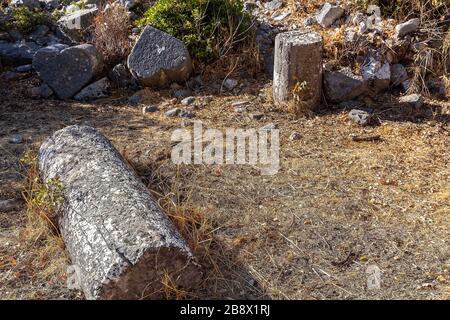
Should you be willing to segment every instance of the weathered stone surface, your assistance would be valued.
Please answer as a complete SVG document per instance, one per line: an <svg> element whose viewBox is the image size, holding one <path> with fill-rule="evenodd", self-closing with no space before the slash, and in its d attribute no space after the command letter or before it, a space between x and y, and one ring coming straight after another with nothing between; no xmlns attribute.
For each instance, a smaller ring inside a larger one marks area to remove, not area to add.
<svg viewBox="0 0 450 320"><path fill-rule="evenodd" d="M406 68L401 64L395 64L391 66L391 82L393 86L398 86L403 82L408 79L408 74Z"/></svg>
<svg viewBox="0 0 450 320"><path fill-rule="evenodd" d="M416 18L407 21L403 23L397 25L395 29L396 33L396 37L399 38L403 37L406 35L416 31L419 29L420 21L420 19Z"/></svg>
<svg viewBox="0 0 450 320"><path fill-rule="evenodd" d="M83 101L88 100L92 100L104 97L106 97L109 95L107 93L110 87L110 83L108 79L108 78L105 77L89 85L82 90L77 94L75 95L74 99L77 100Z"/></svg>
<svg viewBox="0 0 450 320"><path fill-rule="evenodd" d="M344 68L339 71L334 72L332 71L326 71L324 75L324 90L326 98L331 102L337 103L354 99L363 94L367 91L367 82L360 76L353 74L351 70L347 68Z"/></svg>
<svg viewBox="0 0 450 320"><path fill-rule="evenodd" d="M111 81L113 85L114 86L120 88L125 88L134 85L135 81L125 65L123 64L119 64L115 66L108 73L108 77Z"/></svg>
<svg viewBox="0 0 450 320"><path fill-rule="evenodd" d="M8 199L4 200L0 200L0 213L4 213L15 210L19 209L21 205L20 201L19 201L16 199Z"/></svg>
<svg viewBox="0 0 450 320"><path fill-rule="evenodd" d="M371 119L371 115L367 112L363 110L354 109L350 111L348 115L349 119L358 124L362 126L366 126L366 125L370 124Z"/></svg>
<svg viewBox="0 0 450 320"><path fill-rule="evenodd" d="M422 107L423 105L423 98L421 95L417 94L411 94L409 95L403 96L399 98L399 103L402 105L404 105L412 107L418 109Z"/></svg>
<svg viewBox="0 0 450 320"><path fill-rule="evenodd" d="M79 46L68 47L65 45L56 45L44 48L38 51L33 58L33 67L44 82L50 86L59 98L64 99L70 98L79 91L93 79L102 69L102 60L101 56L94 46L88 44L78 45Z"/></svg>
<svg viewBox="0 0 450 320"><path fill-rule="evenodd" d="M58 178L63 190L63 203L59 209L58 221L63 238L72 263L76 268L81 286L87 299L122 299L161 298L163 293L161 280L166 271L178 287L187 289L198 284L201 275L190 250L168 218L161 210L146 188L112 145L103 135L93 128L84 126L70 126L54 133L41 147L39 153L39 168L42 179L46 182L53 178Z"/></svg>
<svg viewBox="0 0 450 320"><path fill-rule="evenodd" d="M391 71L390 66L388 62L382 63L381 61L374 58L370 58L368 63L364 64L362 68L362 75L365 80L369 82L369 86L371 86L377 93L387 89L389 87L391 80Z"/></svg>
<svg viewBox="0 0 450 320"><path fill-rule="evenodd" d="M342 17L344 13L344 9L338 6L330 4L331 3L325 3L322 8L316 16L316 19L319 24L323 27L329 27L338 19Z"/></svg>
<svg viewBox="0 0 450 320"><path fill-rule="evenodd" d="M31 62L34 55L41 47L35 43L30 41L31 42L20 42L14 43L4 42L0 42L0 57L15 64L25 64Z"/></svg>
<svg viewBox="0 0 450 320"><path fill-rule="evenodd" d="M53 93L52 89L46 84L45 83L37 87L33 87L29 89L29 94L31 97L36 99L41 98L49 98Z"/></svg>
<svg viewBox="0 0 450 320"><path fill-rule="evenodd" d="M181 82L188 79L192 71L192 62L188 50L181 40L177 39L170 35L153 27L147 26L140 35L128 58L128 67L133 76L144 86L164 86L168 85L172 82Z"/></svg>
<svg viewBox="0 0 450 320"><path fill-rule="evenodd" d="M286 102L294 99L300 103L304 103L307 108L312 109L316 108L320 104L322 89L322 61L323 41L321 35L317 33L299 30L278 34L275 40L275 52L273 84L273 97L276 102Z"/></svg>
<svg viewBox="0 0 450 320"><path fill-rule="evenodd" d="M58 20L58 24L62 25L66 30L83 30L89 27L98 11L98 8L90 8L88 9L84 9L78 10L68 15L62 17Z"/></svg>

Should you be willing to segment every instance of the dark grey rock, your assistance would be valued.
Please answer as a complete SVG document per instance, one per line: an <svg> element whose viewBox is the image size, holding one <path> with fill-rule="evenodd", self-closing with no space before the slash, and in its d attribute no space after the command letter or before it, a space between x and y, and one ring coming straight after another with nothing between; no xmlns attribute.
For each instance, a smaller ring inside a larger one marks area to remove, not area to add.
<svg viewBox="0 0 450 320"><path fill-rule="evenodd" d="M2 43L0 41L0 57L15 64L23 64L30 63L34 55L41 47L35 43L30 41L31 42L24 42L10 43L6 42Z"/></svg>
<svg viewBox="0 0 450 320"><path fill-rule="evenodd" d="M366 125L370 124L371 118L371 114L363 110L354 109L349 112L348 117L354 122L362 126L366 126Z"/></svg>
<svg viewBox="0 0 450 320"><path fill-rule="evenodd" d="M71 98L92 80L96 76L101 72L103 66L101 56L94 46L89 44L83 44L78 46L68 47L65 45L56 45L44 48L38 51L33 58L33 67L44 82L48 84L59 98L64 99Z"/></svg>
<svg viewBox="0 0 450 320"><path fill-rule="evenodd" d="M181 110L179 114L180 117L182 118L186 118L190 119L195 117L195 114L191 111L185 110Z"/></svg>
<svg viewBox="0 0 450 320"><path fill-rule="evenodd" d="M1 74L0 73L0 77L6 80L11 80L9 81L15 80L20 78L20 74L18 72L12 71L7 71Z"/></svg>
<svg viewBox="0 0 450 320"><path fill-rule="evenodd" d="M300 140L302 138L301 134L297 132L293 132L290 136L289 139L294 141L296 140Z"/></svg>
<svg viewBox="0 0 450 320"><path fill-rule="evenodd" d="M398 86L403 82L408 79L408 74L406 68L401 64L395 64L391 66L391 82L394 87L397 86Z"/></svg>
<svg viewBox="0 0 450 320"><path fill-rule="evenodd" d="M187 89L178 89L180 90L176 90L174 94L174 97L179 99L191 96L194 93L191 90Z"/></svg>
<svg viewBox="0 0 450 320"><path fill-rule="evenodd" d="M87 299L119 299L164 298L162 278L167 272L176 287L186 290L198 285L201 279L201 273L190 250L167 216L161 210L145 186L106 137L93 128L84 126L70 126L56 132L41 146L38 157L39 163L39 171L44 182L48 183L52 179L56 179L61 186L63 202L58 209L58 223L65 245L76 271L82 289Z"/></svg>
<svg viewBox="0 0 450 320"><path fill-rule="evenodd" d="M261 120L264 116L264 114L262 113L253 113L249 114L250 119L255 120Z"/></svg>
<svg viewBox="0 0 450 320"><path fill-rule="evenodd" d="M133 76L144 86L166 86L173 82L179 82L186 81L189 77L192 71L192 62L187 48L182 41L164 32L149 26L146 26L132 50L128 58L128 67Z"/></svg>
<svg viewBox="0 0 450 320"><path fill-rule="evenodd" d="M9 36L15 41L19 41L23 40L24 36L23 35L20 31L13 29L8 31Z"/></svg>
<svg viewBox="0 0 450 320"><path fill-rule="evenodd" d="M238 84L238 81L236 79L228 78L224 81L223 85L226 89L230 91L234 89Z"/></svg>
<svg viewBox="0 0 450 320"><path fill-rule="evenodd" d="M354 99L366 93L367 91L367 82L360 76L353 74L351 70L347 68L344 68L339 71L326 71L324 74L324 89L325 95L330 102L337 103Z"/></svg>
<svg viewBox="0 0 450 320"><path fill-rule="evenodd" d="M48 26L44 25L40 25L36 26L34 31L31 34L30 32L29 38L34 41L35 41L39 38L44 37L49 31L50 30Z"/></svg>
<svg viewBox="0 0 450 320"><path fill-rule="evenodd" d="M128 102L133 105L136 105L140 103L141 99L142 98L138 95L133 95L128 98Z"/></svg>
<svg viewBox="0 0 450 320"><path fill-rule="evenodd" d="M18 72L28 72L32 70L32 65L30 64L25 64L27 65L22 65L17 67L16 70Z"/></svg>
<svg viewBox="0 0 450 320"><path fill-rule="evenodd" d="M107 97L108 95L108 91L110 87L110 83L108 78L105 77L89 85L83 89L77 94L75 95L74 99L76 100L83 101L92 100L100 98Z"/></svg>
<svg viewBox="0 0 450 320"><path fill-rule="evenodd" d="M108 77L111 81L114 87L123 88L134 86L135 82L135 81L125 65L123 64L119 64L115 66L114 65L113 69L108 72Z"/></svg>
<svg viewBox="0 0 450 320"><path fill-rule="evenodd" d="M153 113L158 111L158 107L154 105L150 105L148 106L144 106L142 109L143 114L149 113Z"/></svg>

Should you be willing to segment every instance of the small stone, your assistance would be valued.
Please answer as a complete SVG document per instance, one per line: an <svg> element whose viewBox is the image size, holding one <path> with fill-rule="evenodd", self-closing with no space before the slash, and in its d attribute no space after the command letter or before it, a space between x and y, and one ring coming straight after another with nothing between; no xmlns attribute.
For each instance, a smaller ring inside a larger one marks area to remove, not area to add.
<svg viewBox="0 0 450 320"><path fill-rule="evenodd" d="M117 64L117 65L113 67L113 69L108 72L108 77L111 81L113 85L119 88L125 88L133 85L135 81L132 77L131 73L128 71L127 67L123 64Z"/></svg>
<svg viewBox="0 0 450 320"><path fill-rule="evenodd" d="M263 118L264 116L264 114L262 113L252 113L250 114L249 115L250 119L255 120L259 120Z"/></svg>
<svg viewBox="0 0 450 320"><path fill-rule="evenodd" d="M281 12L283 13L275 14L273 15L272 18L274 21L281 21L285 19L286 18L292 14L289 12Z"/></svg>
<svg viewBox="0 0 450 320"><path fill-rule="evenodd" d="M132 29L132 34L135 35L139 35L140 31L141 31L140 28L136 27L135 27L133 28Z"/></svg>
<svg viewBox="0 0 450 320"><path fill-rule="evenodd" d="M158 111L158 107L154 105L150 105L148 106L144 106L142 110L143 114L149 113L153 113L157 111Z"/></svg>
<svg viewBox="0 0 450 320"><path fill-rule="evenodd" d="M20 74L17 72L11 71L7 71L1 74L1 78L12 81L12 80L16 80L20 78Z"/></svg>
<svg viewBox="0 0 450 320"><path fill-rule="evenodd" d="M395 64L391 66L391 82L394 87L399 85L403 82L408 79L408 74L406 68L401 64Z"/></svg>
<svg viewBox="0 0 450 320"><path fill-rule="evenodd" d="M192 105L195 101L195 98L191 96L189 97L187 97L182 100L181 99L181 104L185 105L186 106Z"/></svg>
<svg viewBox="0 0 450 320"><path fill-rule="evenodd" d="M406 35L416 31L419 29L420 21L420 19L416 18L414 19L408 20L408 21L397 25L395 29L396 33L396 37L399 38L406 36Z"/></svg>
<svg viewBox="0 0 450 320"><path fill-rule="evenodd" d="M234 79L229 78L224 81L224 87L230 91L234 89L238 84L238 81Z"/></svg>
<svg viewBox="0 0 450 320"><path fill-rule="evenodd" d="M26 64L28 65L22 65L17 67L16 70L18 72L28 72L32 70L32 65L30 64Z"/></svg>
<svg viewBox="0 0 450 320"><path fill-rule="evenodd" d="M362 110L354 109L349 112L348 117L354 122L362 126L365 126L369 124L371 119L371 115L367 112Z"/></svg>
<svg viewBox="0 0 450 320"><path fill-rule="evenodd" d="M297 132L293 132L290 136L289 139L294 141L296 140L300 140L302 136L301 135L301 134Z"/></svg>
<svg viewBox="0 0 450 320"><path fill-rule="evenodd" d="M264 4L265 9L270 10L272 11L277 10L281 8L283 4L283 1L281 0L273 0Z"/></svg>
<svg viewBox="0 0 450 320"><path fill-rule="evenodd" d="M9 199L5 200L0 200L0 212L3 213L10 211L12 211L18 209L20 206L20 202L16 199Z"/></svg>
<svg viewBox="0 0 450 320"><path fill-rule="evenodd" d="M179 99L188 97L192 95L192 91L188 89L179 89L174 92L174 97Z"/></svg>
<svg viewBox="0 0 450 320"><path fill-rule="evenodd" d="M128 102L132 105L136 105L140 103L141 99L142 98L138 95L133 95L128 98Z"/></svg>
<svg viewBox="0 0 450 320"><path fill-rule="evenodd" d="M182 110L181 110L179 114L180 117L182 118L186 118L190 119L195 117L195 115L192 111Z"/></svg>
<svg viewBox="0 0 450 320"><path fill-rule="evenodd" d="M308 27L311 26L312 26L317 23L317 22L316 18L311 16L312 17L307 17L304 21L304 26Z"/></svg>
<svg viewBox="0 0 450 320"><path fill-rule="evenodd" d="M46 84L44 83L40 86L31 88L29 92L29 93L31 97L36 99L41 98L49 98L53 93L52 89Z"/></svg>
<svg viewBox="0 0 450 320"><path fill-rule="evenodd" d="M14 144L21 144L23 142L23 138L21 134L16 134L12 135L9 139L9 143Z"/></svg>
<svg viewBox="0 0 450 320"><path fill-rule="evenodd" d="M273 123L270 123L260 128L260 130L264 131L268 131L273 130L277 128L277 125Z"/></svg>
<svg viewBox="0 0 450 320"><path fill-rule="evenodd" d="M409 94L411 95L404 96L399 98L399 103L402 105L407 105L412 107L416 109L420 109L423 105L424 101L422 96L418 94Z"/></svg>
<svg viewBox="0 0 450 320"><path fill-rule="evenodd" d="M250 103L247 101L242 100L240 101L236 101L231 104L232 107L240 107L248 105Z"/></svg>
<svg viewBox="0 0 450 320"><path fill-rule="evenodd" d="M331 3L325 3L322 8L316 16L317 22L323 27L329 27L338 19L342 17L344 13L344 9L338 6L330 4Z"/></svg>
<svg viewBox="0 0 450 320"><path fill-rule="evenodd" d="M237 107L234 109L236 113L243 113L248 111L246 110L248 110L246 106L240 106L242 107Z"/></svg>
<svg viewBox="0 0 450 320"><path fill-rule="evenodd" d="M165 115L169 117L175 117L180 114L180 109L176 108L172 109L171 109L165 112Z"/></svg>

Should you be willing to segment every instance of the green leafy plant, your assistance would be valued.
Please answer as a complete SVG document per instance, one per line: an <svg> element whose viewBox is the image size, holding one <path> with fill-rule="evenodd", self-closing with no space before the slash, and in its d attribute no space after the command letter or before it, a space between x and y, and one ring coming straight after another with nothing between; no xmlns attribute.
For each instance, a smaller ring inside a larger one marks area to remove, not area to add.
<svg viewBox="0 0 450 320"><path fill-rule="evenodd" d="M192 55L197 59L203 62L210 62L222 56L244 44L246 40L250 39L252 25L252 21L249 15L243 12L243 6L242 1L238 0L160 0L145 12L143 16L137 23L142 26L149 25L166 32L182 40L188 47Z"/></svg>
<svg viewBox="0 0 450 320"><path fill-rule="evenodd" d="M33 30L37 25L52 25L52 17L46 13L41 11L34 11L25 6L21 6L13 9L12 14L12 20L8 21L6 27L10 29L16 29L22 32L29 32Z"/></svg>

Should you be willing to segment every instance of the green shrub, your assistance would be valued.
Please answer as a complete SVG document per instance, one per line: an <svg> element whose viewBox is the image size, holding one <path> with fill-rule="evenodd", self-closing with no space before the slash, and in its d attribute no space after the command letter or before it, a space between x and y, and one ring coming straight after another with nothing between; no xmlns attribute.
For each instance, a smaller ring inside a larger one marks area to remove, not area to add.
<svg viewBox="0 0 450 320"><path fill-rule="evenodd" d="M41 11L33 11L25 6L21 6L13 9L12 14L12 20L8 21L7 28L12 29L16 29L22 32L26 33L31 31L38 25L46 25L50 26L52 23L52 17L46 13Z"/></svg>
<svg viewBox="0 0 450 320"><path fill-rule="evenodd" d="M250 39L250 30L252 26L252 21L250 16L242 11L243 5L241 0L160 0L145 12L143 16L137 23L142 26L149 25L166 32L182 40L188 47L191 53L194 57L202 62L210 62L227 53L231 50L236 50L240 46L244 45L246 41Z"/></svg>

